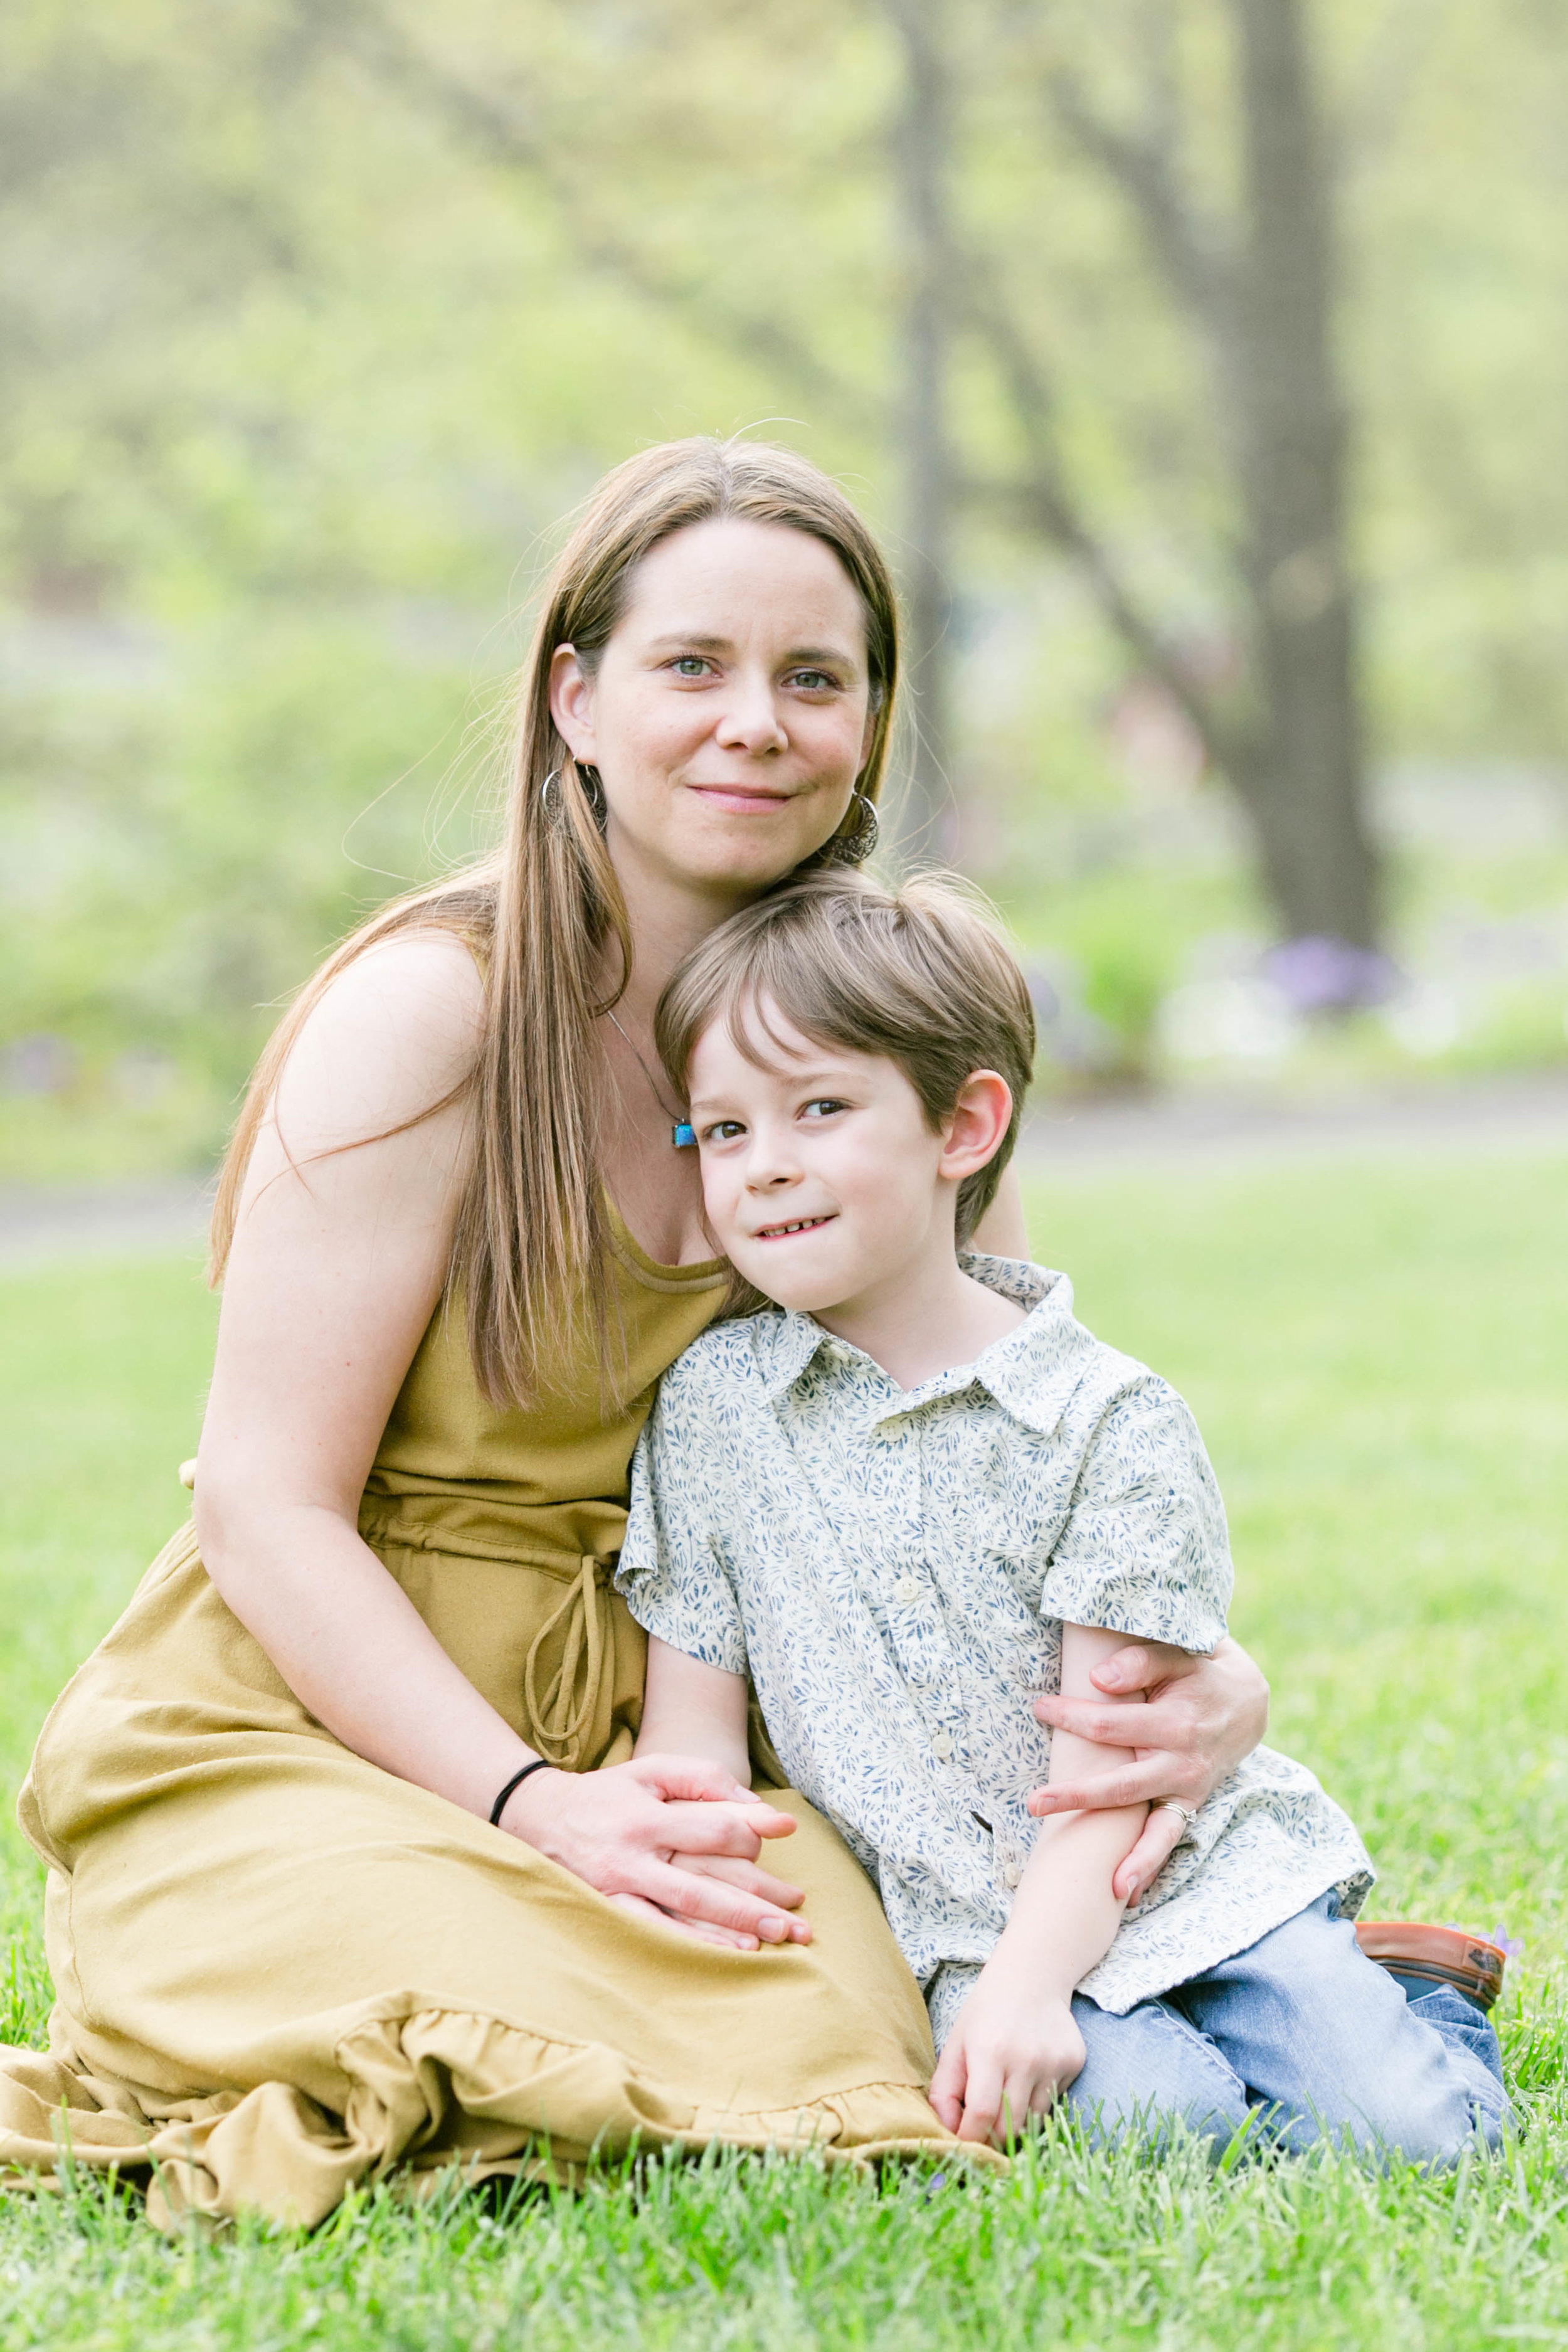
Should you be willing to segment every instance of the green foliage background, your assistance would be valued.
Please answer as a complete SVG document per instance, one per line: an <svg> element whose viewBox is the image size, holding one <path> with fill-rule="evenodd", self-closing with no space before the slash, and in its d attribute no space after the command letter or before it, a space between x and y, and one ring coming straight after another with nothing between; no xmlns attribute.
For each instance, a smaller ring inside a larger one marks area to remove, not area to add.
<svg viewBox="0 0 1568 2352"><path fill-rule="evenodd" d="M457 0L436 17L389 0L122 0L110 10L15 0L0 34L0 1041L62 1040L71 1075L47 1101L16 1089L0 1100L0 1169L16 1174L205 1158L278 1002L362 908L485 838L507 688L555 521L606 465L649 438L752 425L793 439L850 481L898 549L900 247L888 158L897 67L879 10L817 0ZM1367 589L1369 714L1379 759L1562 761L1568 720L1561 614L1567 608L1565 48L1544 0L1319 1L1312 21L1342 171L1345 362L1359 415L1357 545ZM1140 0L1067 0L1022 15L992 0L952 0L962 131L954 204L1047 361L1074 482L1165 627L1224 634L1219 558L1228 524L1203 373L1110 189L1050 124L1024 60L1063 57L1111 107L1126 100L1148 23ZM1264 926L1244 853L1220 825L1211 853L1135 850L1142 818L1105 724L1126 670L1079 582L1006 516L987 512L961 545L957 850L1038 941L1077 960L1088 1004L1142 1066L1152 1007L1204 931ZM1190 175L1216 205L1227 196L1236 145L1224 7L1199 0L1179 18ZM978 358L960 343L953 399L973 468L1005 467L1011 428ZM1405 927L1455 878L1402 853L1395 907ZM1562 1054L1557 1000L1499 1050ZM1523 903L1568 902L1568 856L1529 875Z"/></svg>

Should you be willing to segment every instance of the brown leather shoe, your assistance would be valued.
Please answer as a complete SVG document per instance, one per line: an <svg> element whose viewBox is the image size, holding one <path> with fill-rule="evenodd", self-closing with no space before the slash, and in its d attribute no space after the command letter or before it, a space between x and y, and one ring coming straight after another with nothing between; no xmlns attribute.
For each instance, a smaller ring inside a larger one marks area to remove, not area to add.
<svg viewBox="0 0 1568 2352"><path fill-rule="evenodd" d="M1457 1928L1408 1921L1356 1922L1356 1938L1363 1952L1400 1978L1419 1979L1423 1984L1452 1986L1485 2012L1494 2005L1501 1990L1507 1955L1501 1947L1485 1938Z"/></svg>

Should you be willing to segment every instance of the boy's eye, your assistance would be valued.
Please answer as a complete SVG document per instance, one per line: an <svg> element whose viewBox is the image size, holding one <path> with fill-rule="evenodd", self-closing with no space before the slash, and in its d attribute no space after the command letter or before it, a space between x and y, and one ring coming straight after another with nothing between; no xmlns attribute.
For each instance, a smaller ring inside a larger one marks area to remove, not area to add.
<svg viewBox="0 0 1568 2352"><path fill-rule="evenodd" d="M802 1116L808 1118L826 1118L845 1110L849 1107L841 1099L831 1097L818 1097L804 1105Z"/></svg>
<svg viewBox="0 0 1568 2352"><path fill-rule="evenodd" d="M700 1141L722 1142L730 1140L744 1132L743 1123L736 1120L719 1120L704 1127L700 1132Z"/></svg>

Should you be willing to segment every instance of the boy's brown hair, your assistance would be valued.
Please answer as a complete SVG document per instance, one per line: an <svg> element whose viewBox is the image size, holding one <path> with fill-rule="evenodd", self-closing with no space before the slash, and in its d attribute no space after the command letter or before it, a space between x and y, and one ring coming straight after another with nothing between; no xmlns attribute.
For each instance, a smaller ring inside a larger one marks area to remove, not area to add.
<svg viewBox="0 0 1568 2352"><path fill-rule="evenodd" d="M746 1016L760 1006L773 1006L799 1031L820 1043L894 1061L913 1087L933 1131L952 1113L964 1081L979 1068L997 1071L1012 1089L1013 1110L1004 1139L989 1162L963 1181L957 1200L957 1238L966 1243L991 1202L1013 1150L1034 1060L1037 1030L1028 991L1013 953L972 896L952 879L927 876L890 889L853 870L814 874L771 894L728 920L688 955L663 992L655 1018L658 1047L671 1084L685 1101L691 1057L700 1035L721 1017L741 1052L760 1059Z"/></svg>

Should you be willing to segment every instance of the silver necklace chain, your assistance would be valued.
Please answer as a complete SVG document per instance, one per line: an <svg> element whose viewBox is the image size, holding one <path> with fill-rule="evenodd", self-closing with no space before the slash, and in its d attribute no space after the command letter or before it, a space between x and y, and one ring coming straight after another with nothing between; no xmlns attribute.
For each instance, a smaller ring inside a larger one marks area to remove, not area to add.
<svg viewBox="0 0 1568 2352"><path fill-rule="evenodd" d="M637 1046L620 1023L613 1009L606 1008L605 1015L632 1053L662 1114L671 1121L673 1140L679 1149L688 1140L695 1140L684 1114L675 1110L667 1103L648 1064Z"/></svg>

